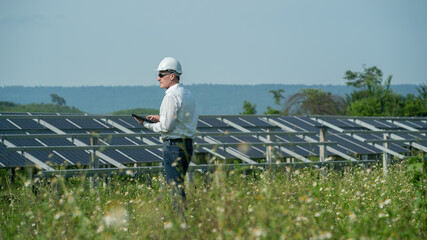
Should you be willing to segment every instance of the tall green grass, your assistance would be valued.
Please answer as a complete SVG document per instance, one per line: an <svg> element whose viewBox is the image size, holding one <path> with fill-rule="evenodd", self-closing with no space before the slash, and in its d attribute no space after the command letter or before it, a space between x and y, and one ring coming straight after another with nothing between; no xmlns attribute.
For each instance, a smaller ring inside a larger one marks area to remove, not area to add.
<svg viewBox="0 0 427 240"><path fill-rule="evenodd" d="M172 212L170 193L161 177L154 176L135 179L131 177L115 177L106 185L99 183L99 187L91 187L87 178L74 178L66 180L59 178L32 181L25 179L20 180L22 184L12 185L8 183L1 187L0 239L221 239L426 239L426 209L416 202L426 203L416 184L423 179L414 179L416 170L407 172L407 163L401 163L392 166L388 174L384 177L381 166L374 166L368 169L354 168L345 170L305 169L296 170L289 173L285 171L264 171L238 169L228 172L219 170L209 174L193 174L192 180L185 183L188 201L186 221Z"/></svg>

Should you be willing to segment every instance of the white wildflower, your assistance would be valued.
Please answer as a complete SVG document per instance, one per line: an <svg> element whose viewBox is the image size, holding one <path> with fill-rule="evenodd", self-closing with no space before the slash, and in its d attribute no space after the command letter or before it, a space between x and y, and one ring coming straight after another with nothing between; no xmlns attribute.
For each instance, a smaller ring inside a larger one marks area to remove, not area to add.
<svg viewBox="0 0 427 240"><path fill-rule="evenodd" d="M173 223L172 223L168 221L164 223L164 229L167 230L172 228L173 227Z"/></svg>
<svg viewBox="0 0 427 240"><path fill-rule="evenodd" d="M127 222L128 214L126 210L121 206L115 206L111 208L109 212L107 212L103 219L104 222L107 227L116 226L120 227L121 226L125 225Z"/></svg>
<svg viewBox="0 0 427 240"><path fill-rule="evenodd" d="M24 183L25 187L29 187L31 183L31 180L29 180Z"/></svg>
<svg viewBox="0 0 427 240"><path fill-rule="evenodd" d="M61 213L63 212L57 212L54 217L55 220L59 219L63 214Z"/></svg>

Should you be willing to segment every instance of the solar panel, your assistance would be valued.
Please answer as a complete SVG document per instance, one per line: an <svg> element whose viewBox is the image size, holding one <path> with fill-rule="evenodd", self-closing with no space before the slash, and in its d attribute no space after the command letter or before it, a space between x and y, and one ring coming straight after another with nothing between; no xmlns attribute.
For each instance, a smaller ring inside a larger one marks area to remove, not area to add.
<svg viewBox="0 0 427 240"><path fill-rule="evenodd" d="M13 122L16 125L20 127L22 129L44 129L46 128L35 121L31 119L14 119L9 121Z"/></svg>
<svg viewBox="0 0 427 240"><path fill-rule="evenodd" d="M13 124L9 121L7 120L9 119L0 119L0 128L2 131L12 129L19 129L19 127Z"/></svg>
<svg viewBox="0 0 427 240"><path fill-rule="evenodd" d="M384 134L378 131L391 132L387 135L392 139L420 139L415 143L396 142L388 143L387 151L396 157L400 157L404 154L410 154L411 148L425 149L427 137L425 133L415 132L422 130L427 130L427 119L369 118L310 116L295 117L272 115L219 115L217 116L200 116L198 123L198 136L195 140L195 144L202 146L195 149L196 154L211 156L215 156L219 159L232 160L237 160L242 162L265 161L267 143L293 143L290 145L273 147L274 155L279 158L296 158L305 162L308 157L319 156L320 127L327 127L326 141L336 143L327 147L329 155L350 160L357 160L353 156L362 155L380 155L385 151L383 142L371 142L383 140ZM158 134L148 135L154 133L139 124L129 116L92 115L82 114L68 114L64 115L36 113L0 113L0 132L2 139L0 146L0 167L33 166L39 161L53 165L89 165L91 155L89 150L54 149L69 146L91 146L90 133L107 134L100 137L96 145L111 146L117 146L119 149L96 150L101 165L147 163L156 163L162 161L162 150L158 147L153 148L149 145L160 146L161 142ZM23 149L30 146L39 146L50 150L27 150L22 156L20 151L10 151L10 149ZM139 149L120 149L120 146L135 146ZM34 134L47 134L48 137L30 137ZM64 134L71 134L57 139L50 136L55 135L60 136ZM27 136L30 138L20 138L17 134ZM123 137L119 134L137 134ZM266 136L266 132L271 132L273 136ZM347 131L360 131L353 134ZM72 134L85 134L76 137ZM202 144L212 144L206 147Z"/></svg>
<svg viewBox="0 0 427 240"><path fill-rule="evenodd" d="M0 145L0 157L1 161L0 162L0 166L5 167L21 167L34 166L34 163L33 163L26 158L22 156L16 152L8 152L6 147L4 145Z"/></svg>

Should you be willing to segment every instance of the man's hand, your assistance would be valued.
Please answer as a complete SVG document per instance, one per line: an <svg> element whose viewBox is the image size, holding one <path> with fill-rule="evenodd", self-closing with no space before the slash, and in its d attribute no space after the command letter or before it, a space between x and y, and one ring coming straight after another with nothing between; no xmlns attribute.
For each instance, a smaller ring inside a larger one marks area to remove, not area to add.
<svg viewBox="0 0 427 240"><path fill-rule="evenodd" d="M158 115L149 115L145 117L150 120L155 122L159 122L160 120L160 116Z"/></svg>

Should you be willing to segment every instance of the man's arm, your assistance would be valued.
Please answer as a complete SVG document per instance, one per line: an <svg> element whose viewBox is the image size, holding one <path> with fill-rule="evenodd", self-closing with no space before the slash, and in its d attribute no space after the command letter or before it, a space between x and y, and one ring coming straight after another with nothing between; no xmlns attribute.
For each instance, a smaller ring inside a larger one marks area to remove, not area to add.
<svg viewBox="0 0 427 240"><path fill-rule="evenodd" d="M153 117L153 122L158 116L158 122L154 123L150 123L144 122L144 126L155 132L169 132L171 128L172 129L174 128L178 110L179 110L178 101L173 97L175 96L167 95L163 100L160 109L160 116L155 115L151 116Z"/></svg>

